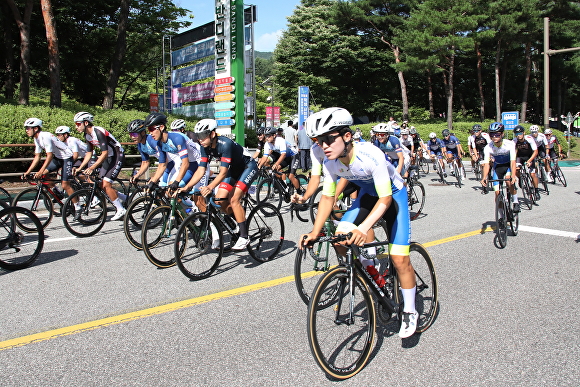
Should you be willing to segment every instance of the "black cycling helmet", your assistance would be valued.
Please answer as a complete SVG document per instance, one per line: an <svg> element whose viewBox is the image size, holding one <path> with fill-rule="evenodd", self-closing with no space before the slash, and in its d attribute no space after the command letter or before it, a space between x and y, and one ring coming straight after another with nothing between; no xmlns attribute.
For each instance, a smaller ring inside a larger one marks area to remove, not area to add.
<svg viewBox="0 0 580 387"><path fill-rule="evenodd" d="M265 128L263 127L259 127L258 129L257 127L256 134L259 135L263 135L265 131Z"/></svg>
<svg viewBox="0 0 580 387"><path fill-rule="evenodd" d="M443 137L450 136L451 133L450 132L448 129L444 129L442 132L442 135Z"/></svg>
<svg viewBox="0 0 580 387"><path fill-rule="evenodd" d="M504 126L502 123L498 122L494 122L490 124L489 128L489 132L499 132L503 133L504 131Z"/></svg>
<svg viewBox="0 0 580 387"><path fill-rule="evenodd" d="M127 131L130 133L139 133L145 130L145 121L140 119L137 119L130 122L127 127Z"/></svg>
<svg viewBox="0 0 580 387"><path fill-rule="evenodd" d="M516 125L518 126L515 126L513 130L514 134L523 134L525 132L525 128L522 126L520 125Z"/></svg>
<svg viewBox="0 0 580 387"><path fill-rule="evenodd" d="M277 129L273 127L266 127L265 130L264 134L267 136L272 135L274 135L278 133L278 129Z"/></svg>
<svg viewBox="0 0 580 387"><path fill-rule="evenodd" d="M145 127L147 127L159 125L166 125L167 123L167 118L164 114L158 113L150 113L146 118L144 123Z"/></svg>
<svg viewBox="0 0 580 387"><path fill-rule="evenodd" d="M482 131L482 126L479 124L474 124L472 128L472 132Z"/></svg>

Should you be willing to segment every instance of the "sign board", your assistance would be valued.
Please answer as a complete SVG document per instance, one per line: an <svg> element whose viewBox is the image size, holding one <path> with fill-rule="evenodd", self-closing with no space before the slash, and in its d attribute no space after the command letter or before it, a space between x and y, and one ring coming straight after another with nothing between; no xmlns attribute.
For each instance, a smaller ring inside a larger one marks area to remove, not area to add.
<svg viewBox="0 0 580 387"><path fill-rule="evenodd" d="M215 82L215 85L219 85L228 84L234 83L235 81L234 77L226 77L222 78L216 78L214 82Z"/></svg>
<svg viewBox="0 0 580 387"><path fill-rule="evenodd" d="M222 119L220 120L216 120L218 126L231 126L235 125L235 120L233 119Z"/></svg>
<svg viewBox="0 0 580 387"><path fill-rule="evenodd" d="M308 118L310 109L309 108L309 86L299 86L298 91L298 130L304 129L303 125L307 118Z"/></svg>
<svg viewBox="0 0 580 387"><path fill-rule="evenodd" d="M217 102L228 101L234 99L234 94L222 94L214 96L214 100Z"/></svg>
<svg viewBox="0 0 580 387"><path fill-rule="evenodd" d="M516 112L502 112L502 123L504 126L505 130L513 130L519 123L519 112L515 111Z"/></svg>
<svg viewBox="0 0 580 387"><path fill-rule="evenodd" d="M215 87L214 92L215 94L226 93L232 92L235 89L233 85L228 85L226 86L221 86Z"/></svg>
<svg viewBox="0 0 580 387"><path fill-rule="evenodd" d="M150 112L159 112L159 95L157 94L152 94L154 93L150 94Z"/></svg>
<svg viewBox="0 0 580 387"><path fill-rule="evenodd" d="M215 116L216 120L218 118L226 118L233 117L235 114L235 112L231 110L225 110L223 111L216 111L214 116Z"/></svg>
<svg viewBox="0 0 580 387"><path fill-rule="evenodd" d="M234 108L235 106L235 102L220 102L214 104L214 108L216 111L219 110L230 110Z"/></svg>

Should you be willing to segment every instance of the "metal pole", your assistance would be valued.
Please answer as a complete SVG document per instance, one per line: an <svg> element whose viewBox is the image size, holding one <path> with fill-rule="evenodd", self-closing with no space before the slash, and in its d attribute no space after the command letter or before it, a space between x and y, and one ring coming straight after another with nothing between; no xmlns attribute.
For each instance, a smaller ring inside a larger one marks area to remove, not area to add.
<svg viewBox="0 0 580 387"><path fill-rule="evenodd" d="M543 119L544 125L544 130L549 127L549 104L550 88L549 65L549 18L545 16L544 21L544 115Z"/></svg>
<svg viewBox="0 0 580 387"><path fill-rule="evenodd" d="M165 34L162 38L162 60L163 74L162 78L163 96L163 112L166 112L166 75L165 54Z"/></svg>
<svg viewBox="0 0 580 387"><path fill-rule="evenodd" d="M172 66L173 68L172 59L172 47L171 36L166 36L169 40L169 63L170 61L169 70L169 92L170 106L170 110L172 113L173 103L173 95L172 90L173 92L172 73Z"/></svg>
<svg viewBox="0 0 580 387"><path fill-rule="evenodd" d="M250 5L251 13L251 40L252 62L252 80L253 102L253 129L256 130L257 109L256 98L256 87L255 64L255 52L254 29L254 21L255 17L254 12L254 5Z"/></svg>

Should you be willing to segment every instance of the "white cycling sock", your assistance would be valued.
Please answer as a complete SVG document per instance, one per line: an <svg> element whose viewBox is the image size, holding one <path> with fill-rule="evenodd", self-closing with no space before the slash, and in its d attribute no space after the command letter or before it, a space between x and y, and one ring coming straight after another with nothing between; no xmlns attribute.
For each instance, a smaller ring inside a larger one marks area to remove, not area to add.
<svg viewBox="0 0 580 387"><path fill-rule="evenodd" d="M513 194L515 195L512 195L513 201L513 203L518 203L518 198L517 194Z"/></svg>
<svg viewBox="0 0 580 387"><path fill-rule="evenodd" d="M408 313L412 313L416 311L415 304L416 286L410 289L401 289L403 297L404 303L404 305L403 312Z"/></svg>
<svg viewBox="0 0 580 387"><path fill-rule="evenodd" d="M119 210L123 209L123 206L119 197L117 199L113 201L113 205L115 206L117 210Z"/></svg>

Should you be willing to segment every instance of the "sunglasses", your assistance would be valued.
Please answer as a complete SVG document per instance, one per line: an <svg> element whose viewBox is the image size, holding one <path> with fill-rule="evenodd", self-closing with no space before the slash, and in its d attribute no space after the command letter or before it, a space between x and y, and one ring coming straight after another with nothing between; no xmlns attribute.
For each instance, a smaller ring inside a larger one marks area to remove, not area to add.
<svg viewBox="0 0 580 387"><path fill-rule="evenodd" d="M338 138L342 136L340 134L335 132L336 133L331 134L321 135L314 138L313 138L321 147L323 143L325 143L329 146L333 144L336 140Z"/></svg>
<svg viewBox="0 0 580 387"><path fill-rule="evenodd" d="M205 132L201 132L197 133L197 135L198 141L202 141L206 139L210 136L211 132L212 131L203 131Z"/></svg>
<svg viewBox="0 0 580 387"><path fill-rule="evenodd" d="M138 138L140 133L136 132L131 132L133 133L129 133L129 135L130 137L135 139Z"/></svg>
<svg viewBox="0 0 580 387"><path fill-rule="evenodd" d="M377 133L376 136L379 137L383 137L387 136L387 133Z"/></svg>
<svg viewBox="0 0 580 387"><path fill-rule="evenodd" d="M154 131L159 129L159 125L153 125L148 127L148 131L151 133L154 132Z"/></svg>
<svg viewBox="0 0 580 387"><path fill-rule="evenodd" d="M491 137L501 137L501 133L499 132L493 132L488 135Z"/></svg>

